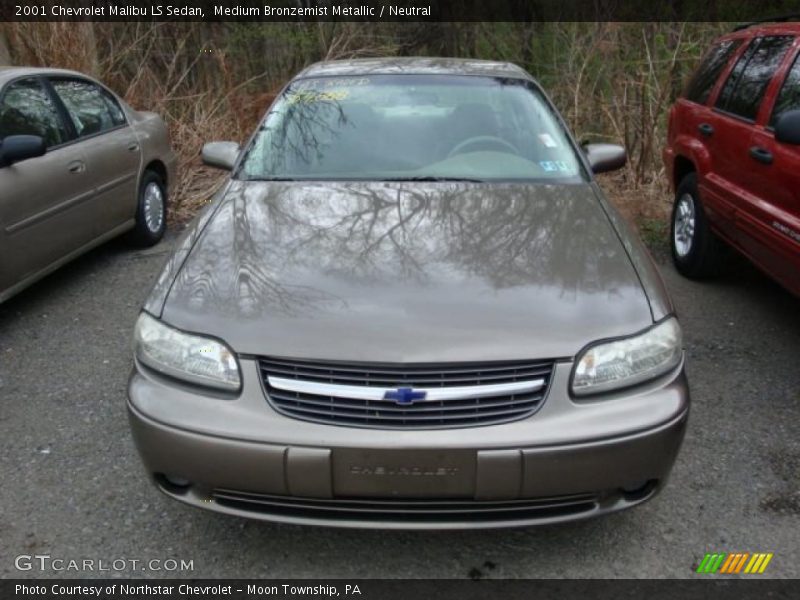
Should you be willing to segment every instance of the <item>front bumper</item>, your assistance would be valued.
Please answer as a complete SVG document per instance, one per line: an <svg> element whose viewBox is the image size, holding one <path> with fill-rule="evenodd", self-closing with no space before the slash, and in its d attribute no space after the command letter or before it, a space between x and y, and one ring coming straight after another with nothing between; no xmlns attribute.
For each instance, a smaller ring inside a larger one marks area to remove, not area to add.
<svg viewBox="0 0 800 600"><path fill-rule="evenodd" d="M678 453L687 423L689 395L682 367L660 381L601 400L576 402L565 393L570 364L559 365L543 408L530 418L505 424L474 428L419 431L362 429L302 422L277 414L267 402L257 380L256 367L243 360L244 390L236 399L213 398L163 380L141 367L136 367L129 384L129 413L134 440L149 474L164 493L188 504L228 514L298 524L417 529L475 528L530 525L580 519L627 508L651 498L663 486ZM175 485L181 479L190 485Z"/></svg>

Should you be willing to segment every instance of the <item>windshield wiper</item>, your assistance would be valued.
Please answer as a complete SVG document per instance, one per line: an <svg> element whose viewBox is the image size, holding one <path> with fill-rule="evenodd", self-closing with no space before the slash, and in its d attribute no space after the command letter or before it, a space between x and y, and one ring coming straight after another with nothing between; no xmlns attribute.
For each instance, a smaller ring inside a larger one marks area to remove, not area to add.
<svg viewBox="0 0 800 600"><path fill-rule="evenodd" d="M413 182L465 182L484 183L485 180L476 178L456 177L434 176L411 176L407 177L393 177L380 179L380 181L395 182L404 182L408 181Z"/></svg>

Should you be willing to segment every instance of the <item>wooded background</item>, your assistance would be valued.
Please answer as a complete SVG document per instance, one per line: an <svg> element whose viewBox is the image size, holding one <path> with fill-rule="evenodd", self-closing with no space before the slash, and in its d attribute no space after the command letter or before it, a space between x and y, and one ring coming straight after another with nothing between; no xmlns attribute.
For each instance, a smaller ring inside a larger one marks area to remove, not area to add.
<svg viewBox="0 0 800 600"><path fill-rule="evenodd" d="M621 209L639 226L662 222L671 202L660 156L664 142L667 110L712 39L732 28L731 23L615 22L478 23L211 23L61 23L0 23L0 63L70 68L98 77L136 108L158 111L169 124L172 140L182 160L173 215L184 219L206 202L220 175L201 167L197 158L203 142L218 139L244 141L284 82L305 66L317 60L374 56L451 56L506 60L519 64L538 79L581 140L622 142L629 152L629 163L624 171L601 181Z"/></svg>

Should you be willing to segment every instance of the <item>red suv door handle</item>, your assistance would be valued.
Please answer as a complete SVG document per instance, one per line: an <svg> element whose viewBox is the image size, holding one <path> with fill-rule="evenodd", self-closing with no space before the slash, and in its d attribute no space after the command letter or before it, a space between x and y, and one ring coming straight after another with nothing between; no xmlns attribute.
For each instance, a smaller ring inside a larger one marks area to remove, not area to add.
<svg viewBox="0 0 800 600"><path fill-rule="evenodd" d="M752 146L749 151L751 157L756 160L762 163L767 164L772 164L773 160L773 156L771 152L764 148L756 146Z"/></svg>
<svg viewBox="0 0 800 600"><path fill-rule="evenodd" d="M714 132L713 126L707 123L703 123L698 126L700 133L707 137L711 136Z"/></svg>

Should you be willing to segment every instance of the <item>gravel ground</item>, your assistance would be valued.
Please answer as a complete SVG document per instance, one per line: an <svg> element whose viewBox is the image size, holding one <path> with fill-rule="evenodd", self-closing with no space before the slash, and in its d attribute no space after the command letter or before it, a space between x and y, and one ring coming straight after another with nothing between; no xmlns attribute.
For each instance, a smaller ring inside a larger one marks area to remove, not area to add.
<svg viewBox="0 0 800 600"><path fill-rule="evenodd" d="M162 497L145 478L129 434L125 410L125 386L131 363L130 333L140 305L175 237L148 251L133 252L117 241L88 254L0 307L0 577L56 576L53 570L16 571L16 555L47 555L68 560L164 559L193 560L193 572L141 571L141 565L115 574L122 576L160 576L289 578L312 577L693 577L692 567L706 551L760 551L776 553L765 575L776 577L800 577L800 445L796 431L800 415L800 302L742 261L716 283L702 285L681 279L665 261L661 267L683 321L694 404L687 437L668 486L660 496L639 508L604 518L564 526L483 532L431 533L356 531L265 524L198 511ZM111 576L114 572L70 572L66 576Z"/></svg>

